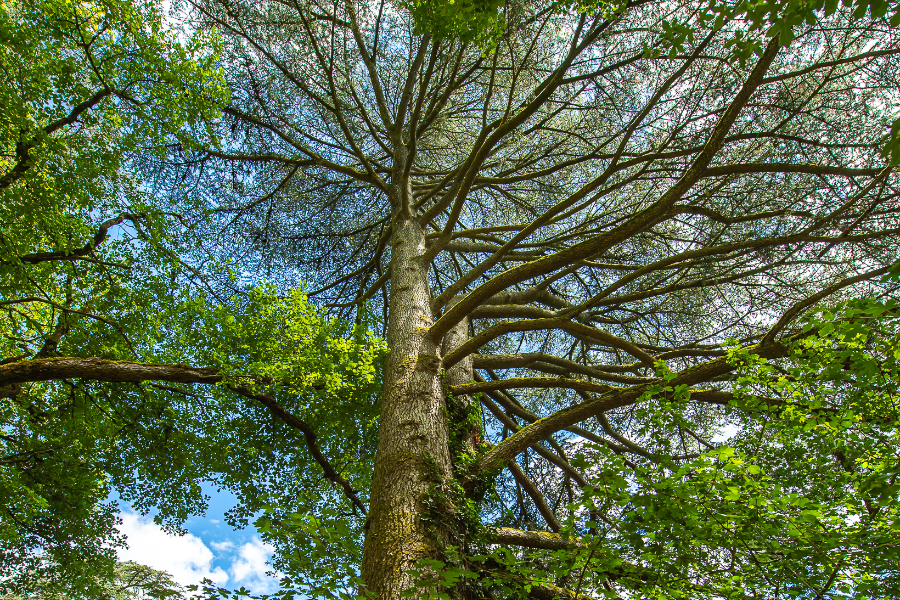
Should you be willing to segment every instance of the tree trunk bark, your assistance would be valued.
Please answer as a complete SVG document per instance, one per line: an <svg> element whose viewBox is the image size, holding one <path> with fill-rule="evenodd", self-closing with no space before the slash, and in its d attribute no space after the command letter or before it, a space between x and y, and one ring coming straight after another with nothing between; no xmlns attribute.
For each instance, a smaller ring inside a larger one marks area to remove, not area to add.
<svg viewBox="0 0 900 600"><path fill-rule="evenodd" d="M481 425L480 412L474 399L468 395L459 395L453 397L453 406L450 406L451 426L451 445L457 446L459 452L464 452L473 455L477 455L481 438ZM464 385L474 381L473 356L469 354L446 370L445 377L446 384L450 387ZM447 356L469 340L469 318L465 317L445 334L442 341L443 356ZM449 302L447 308L451 308L465 296L459 296Z"/></svg>
<svg viewBox="0 0 900 600"><path fill-rule="evenodd" d="M386 360L383 397L362 568L362 576L369 591L380 600L400 599L400 592L415 585L416 580L405 572L423 558L440 558L445 536L425 521L425 500L438 482L453 475L448 444L448 425L441 371L440 349L427 333L434 320L430 304L431 296L426 267L421 260L427 246L424 232L416 220L401 210L395 218L391 264L392 274L389 308L388 340L389 352Z"/></svg>

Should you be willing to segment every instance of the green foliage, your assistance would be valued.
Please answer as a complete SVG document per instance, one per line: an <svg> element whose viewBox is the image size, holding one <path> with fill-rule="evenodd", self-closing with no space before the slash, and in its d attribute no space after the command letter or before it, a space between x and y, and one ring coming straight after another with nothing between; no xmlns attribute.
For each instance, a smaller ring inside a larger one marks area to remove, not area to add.
<svg viewBox="0 0 900 600"><path fill-rule="evenodd" d="M184 589L172 579L170 574L130 561L117 564L115 580L108 585L107 597L111 600L143 600L147 599L160 600L177 600L183 597Z"/></svg>
<svg viewBox="0 0 900 600"><path fill-rule="evenodd" d="M365 522L302 446L306 437L233 388L268 394L318 434L320 448L365 502L376 435L383 340L311 306L301 286L280 293L273 286L239 286L229 263L207 266L229 282L210 288L177 258L193 249L190 230L141 188L129 162L136 150L159 154L167 143L191 148L199 138L216 145L205 126L228 95L215 64L218 41L210 37L175 40L152 5L114 0L0 3L0 145L0 323L0 355L12 362L37 357L72 356L210 367L226 376L216 387L56 381L0 389L0 504L12 518L0 518L0 590L15 594L39 585L49 594L98 598L114 580L115 508L105 502L112 488L142 511L157 508L170 529L205 507L200 485L207 481L233 492L239 500L228 521L237 527L254 520L263 538L278 548L274 567L285 574L284 588L316 597L353 598ZM571 464L589 471L592 484L570 509L563 535L597 537L575 550L517 552L489 546L481 536L482 494L493 482L467 468L478 458L466 444L484 439L478 403L447 400L457 478L434 476L425 516L434 529L452 533L454 547L417 567L422 584L444 599L447 590L478 578L479 589L502 597L527 594L532 582L563 583L573 589L600 589L608 577L631 588L634 597L744 597L759 582L772 580L791 597L837 593L862 598L897 597L897 476L898 333L895 304L870 298L812 315L789 360L770 363L746 351L730 353L740 370L741 433L732 443L676 463L665 456L674 433L688 426L688 387L667 385L675 376L663 364L634 411L644 437L657 440L659 453L626 474L624 459L604 447L586 445ZM789 42L793 26L837 11L837 2L785 2L710 4L703 19L734 28L733 53L742 63L760 51L764 34ZM458 36L490 50L506 26L501 2L408 2L419 27L439 37ZM676 54L695 39L692 26L664 20L654 52ZM894 3L849 3L857 16L900 20ZM555 10L615 16L619 3L559 2ZM884 152L896 163L900 157L900 119ZM113 217L115 232L98 239L98 227ZM209 588L205 594L227 596L230 592Z"/></svg>
<svg viewBox="0 0 900 600"><path fill-rule="evenodd" d="M449 600L448 591L478 596L480 587L477 561L460 549L485 540L482 513L484 496L492 486L495 474L474 471L474 463L490 448L484 439L480 394L458 398L448 392L446 404L447 417L450 425L449 444L454 470L453 477L446 477L437 467L431 457L426 457L426 471L432 488L424 500L424 513L422 517L431 534L442 545L442 554L437 558L421 559L409 572L416 580L415 586L400 593L402 597L420 597L425 589L425 598L432 600Z"/></svg>
<svg viewBox="0 0 900 600"><path fill-rule="evenodd" d="M98 596L93 596L104 600L178 600L185 597L183 588L173 580L169 574L132 561L116 563L112 576L98 580L97 584ZM70 596L66 593L61 593L55 585L39 578L31 579L28 590L18 594L0 596L0 600L69 600Z"/></svg>
<svg viewBox="0 0 900 600"><path fill-rule="evenodd" d="M165 143L191 140L203 121L215 114L214 104L227 96L215 63L215 40L201 36L179 41L164 28L160 13L150 3L117 1L17 0L0 3L0 260L1 354L7 362L35 356L56 356L61 349L79 356L134 357L143 336L144 313L155 301L166 302L171 261L160 245L162 238L160 213L144 198L126 168L131 151L160 149ZM130 424L120 419L118 403L105 405L73 383L4 388L0 405L3 433L0 449L0 501L7 511L0 523L0 562L5 566L1 589L9 593L31 589L37 580L48 594L52 587L65 594L95 596L114 573L115 507L105 504L110 482L102 461ZM99 236L99 224L109 220L129 223L140 236ZM144 243L135 247L133 237L141 237Z"/></svg>
<svg viewBox="0 0 900 600"><path fill-rule="evenodd" d="M0 151L0 218L5 225L0 259L6 266L17 257L37 251L75 249L87 244L95 234L97 216L141 211L134 181L121 168L133 149L159 151L164 143L190 143L206 119L216 114L216 102L228 97L219 72L214 66L215 39L199 35L181 44L163 26L161 16L151 3L122 1L16 0L0 4Z"/></svg>
<svg viewBox="0 0 900 600"><path fill-rule="evenodd" d="M204 509L200 483L209 480L232 490L241 501L231 521L238 524L272 504L287 512L312 511L344 502L341 495L321 479L321 468L303 449L299 434L271 416L265 408L231 392L227 385L242 385L274 394L285 409L301 417L324 436L320 447L330 456L345 457L335 466L360 489L366 489L368 474L360 453L373 446L376 410L377 364L384 352L384 343L325 315L309 305L300 290L280 299L273 290L254 289L229 307L212 305L201 296L167 297L168 306L133 306L123 309L124 317L146 318L145 328L130 330L128 351L114 343L119 332L86 321L63 340L58 350L64 355L82 355L96 349L112 360L201 364L227 373L222 385L194 392L175 386L51 382L32 384L13 397L2 400L5 460L0 471L4 504L18 519L2 522L6 565L19 562L22 575L48 569L42 576L73 587L80 580L75 571L83 567L84 586L113 559L115 513L104 501L112 488L141 511L157 507L171 527ZM334 526L360 528L360 518L334 514ZM272 536L272 541L301 545L311 540ZM354 552L341 552L340 560L353 561Z"/></svg>
<svg viewBox="0 0 900 600"><path fill-rule="evenodd" d="M274 286L265 285L251 289L226 304L215 304L203 294L185 297L175 310L154 314L154 324L161 335L155 358L160 362L214 365L226 376L223 385L239 385L261 391L276 384L280 392L293 395L306 395L313 389L320 398L369 387L374 383L378 360L386 351L386 344L361 327L351 328L346 322L328 318L325 312L312 306L302 288L295 288L280 298ZM172 322L185 325L177 330L170 330Z"/></svg>
<svg viewBox="0 0 900 600"><path fill-rule="evenodd" d="M505 4L504 0L405 0L400 4L411 12L420 31L429 33L438 38L457 37L467 42L474 42L487 50L493 46L505 28L505 20L502 11Z"/></svg>
<svg viewBox="0 0 900 600"><path fill-rule="evenodd" d="M278 507L268 506L265 515L255 522L258 531L268 539L278 542L280 546L290 545L299 549L285 558L289 575L282 580L282 585L288 589L296 589L311 597L347 600L356 596L349 592L362 584L361 578L350 566L362 560L358 544L359 530L349 524L345 514L327 507L315 513L308 512L288 512L276 517Z"/></svg>
<svg viewBox="0 0 900 600"><path fill-rule="evenodd" d="M446 535L451 539L451 543L461 544L480 533L481 525L478 502L467 493L463 481L454 477L443 477L429 456L426 467L432 488L424 501L425 512L423 519L428 525L437 540Z"/></svg>
<svg viewBox="0 0 900 600"><path fill-rule="evenodd" d="M805 488L800 499L809 503L797 518L817 523L815 533L798 522L790 532L818 540L819 546L845 547L841 571L857 574L838 584L839 591L852 589L860 597L888 597L898 593L895 544L888 541L895 536L898 519L896 480L900 463L897 453L900 388L900 325L897 301L865 298L818 310L807 318L802 335L794 342L792 360L786 367L745 356L738 357L746 365L740 382L745 394L743 402L758 408L757 428L764 429L773 448L770 461L802 461L811 468L804 481L796 482ZM773 462L759 465L766 470L781 471L785 466ZM762 392L786 403L771 402ZM840 469L827 469L828 465L838 464Z"/></svg>
<svg viewBox="0 0 900 600"><path fill-rule="evenodd" d="M474 592L477 598L478 573L466 567L471 558L460 552L458 546L447 546L442 560L436 559L423 559L417 562L416 566L407 572L415 578L417 583L415 587L404 590L400 593L400 597L407 598L424 598L428 600L449 600L454 597L458 597L460 589L467 589L470 594Z"/></svg>
<svg viewBox="0 0 900 600"><path fill-rule="evenodd" d="M420 33L428 33L438 38L454 37L475 44L487 52L491 52L508 25L505 12L509 10L509 3L503 0L403 0L400 5L410 11ZM625 5L619 0L558 0L551 5L555 11L599 14L612 17Z"/></svg>
<svg viewBox="0 0 900 600"><path fill-rule="evenodd" d="M802 331L792 340L790 358L769 362L747 349L732 349L729 360L740 366L733 419L742 418L740 431L734 439L688 460L674 462L662 456L626 470L620 457L607 448L588 444L572 464L593 474L583 498L569 506L570 516L562 533L591 541L583 547L558 551L494 552L491 558L496 573L487 580L499 593L525 597L528 582L564 583L569 589L601 590L604 578L611 577L635 598L751 597L765 590L779 589L789 597L895 598L900 592L896 538L900 489L900 317L895 300L865 298L818 310L807 317ZM645 433L661 437L683 423L688 390L660 384L649 389L636 416L647 424ZM672 380L663 364L657 369L662 381Z"/></svg>
<svg viewBox="0 0 900 600"><path fill-rule="evenodd" d="M279 296L274 288L239 286L228 264L206 263L204 275L225 282L213 288L179 258L193 249L192 231L137 182L135 156L161 155L167 146L193 147L199 141L216 144L207 127L229 95L216 64L218 40L199 30L191 35L169 31L154 3L117 1L21 0L0 3L0 242L0 354L6 362L67 356L217 368L226 377L220 385L205 387L65 381L6 386L0 390L0 502L5 512L0 521L0 593L19 594L41 585L43 593L96 599L115 577L116 507L106 501L112 489L139 510L159 509L159 521L171 529L204 509L203 481L233 490L240 501L230 520L240 526L270 505L274 516L343 505L343 496L321 477L321 467L304 449L303 435L273 417L266 408L231 391L233 385L272 394L280 404L322 435L320 448L327 456L344 457L333 466L360 489L367 489L366 453L372 451L378 403L376 392L384 346L363 327L352 327L311 306L300 287ZM359 547L360 518L341 514L333 522L358 532L346 542ZM275 543L308 543L284 540L272 534Z"/></svg>
<svg viewBox="0 0 900 600"><path fill-rule="evenodd" d="M448 392L446 398L446 408L448 420L450 424L449 441L450 452L454 459L454 466L458 475L464 479L469 475L465 468L488 449L484 440L483 421L480 399L481 393L476 393L471 398L458 399ZM478 448L473 448L472 443Z"/></svg>

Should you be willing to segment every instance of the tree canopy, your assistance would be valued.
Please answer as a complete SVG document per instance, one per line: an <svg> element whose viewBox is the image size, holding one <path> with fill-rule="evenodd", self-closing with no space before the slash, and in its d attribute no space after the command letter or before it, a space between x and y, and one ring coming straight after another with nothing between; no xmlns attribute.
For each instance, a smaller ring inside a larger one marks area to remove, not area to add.
<svg viewBox="0 0 900 600"><path fill-rule="evenodd" d="M897 513L898 181L894 168L900 39L894 3L724 3L356 2L189 0L165 19L150 5L104 1L4 4L4 126L2 314L2 583L15 591L35 577L89 598L99 570L113 576L114 511L105 501L110 488L174 528L205 505L200 485L208 481L235 494L231 525L255 523L275 552L284 596L351 598L890 598L898 595Z"/></svg>
<svg viewBox="0 0 900 600"><path fill-rule="evenodd" d="M130 561L116 563L112 577L99 574L96 589L91 591L98 600L176 600L186 597L186 591L181 585L177 584L170 574ZM5 594L0 597L4 600L66 600L72 596L60 590L58 586L51 581L44 581L38 575L30 583L30 589L14 595Z"/></svg>
<svg viewBox="0 0 900 600"><path fill-rule="evenodd" d="M259 382L279 379L286 394L335 394L349 401L374 378L373 360L382 345L309 306L301 289L279 299L265 286L229 293L228 266L204 263L204 272L183 260L192 239L177 232L164 200L154 197L141 178L135 161L202 137L228 95L215 61L215 38L196 31L190 40L166 29L158 9L135 2L16 2L2 5L2 133L3 155L0 290L3 313L2 364L6 370L2 387L2 518L0 522L0 559L3 591L15 594L41 589L44 595L98 598L115 575L116 513L107 498L112 488L141 511L157 506L165 523L172 528L205 506L199 483L220 472L249 485L240 472L264 461L284 440L270 440L257 418L244 425L227 398L202 420L195 418L202 409L193 394L168 384L185 381L220 385L212 395L260 397ZM47 376L42 364L77 374L103 373L127 364L130 373L113 375L116 387ZM136 385L157 374L166 384ZM211 285L212 273L222 273L226 283ZM238 471L225 466L230 460L242 465ZM347 440L361 434L351 427Z"/></svg>

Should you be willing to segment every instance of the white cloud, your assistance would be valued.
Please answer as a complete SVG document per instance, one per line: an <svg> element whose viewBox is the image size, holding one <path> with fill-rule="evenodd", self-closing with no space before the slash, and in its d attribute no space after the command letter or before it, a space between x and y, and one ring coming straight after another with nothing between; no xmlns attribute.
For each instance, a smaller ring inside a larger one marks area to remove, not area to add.
<svg viewBox="0 0 900 600"><path fill-rule="evenodd" d="M235 589L244 586L256 594L276 592L279 588L278 580L265 574L271 568L266 564L275 547L264 543L255 535L251 541L239 545L231 540L210 541L208 545L197 536L189 533L182 536L169 534L147 517L130 511L120 513L122 524L119 529L127 538L128 547L117 552L120 560L131 560L169 573L181 585L199 584L206 577L218 585ZM214 560L224 565L230 563L227 571L219 566L213 567Z"/></svg>
<svg viewBox="0 0 900 600"><path fill-rule="evenodd" d="M184 585L199 584L205 577L222 586L228 579L228 574L220 567L212 568L213 554L201 539L191 534L180 536L167 533L149 518L132 512L121 512L122 523L120 530L127 538L128 548L118 550L119 560L131 560L170 573L177 582Z"/></svg>
<svg viewBox="0 0 900 600"><path fill-rule="evenodd" d="M278 590L278 582L265 574L270 569L266 562L275 550L273 546L264 543L255 535L251 542L242 544L238 550L238 558L233 562L229 571L234 581L232 585L236 587L243 585L258 593L270 593Z"/></svg>
<svg viewBox="0 0 900 600"><path fill-rule="evenodd" d="M219 553L223 553L231 551L236 545L232 542L227 540L220 542L214 541L210 542L210 546Z"/></svg>

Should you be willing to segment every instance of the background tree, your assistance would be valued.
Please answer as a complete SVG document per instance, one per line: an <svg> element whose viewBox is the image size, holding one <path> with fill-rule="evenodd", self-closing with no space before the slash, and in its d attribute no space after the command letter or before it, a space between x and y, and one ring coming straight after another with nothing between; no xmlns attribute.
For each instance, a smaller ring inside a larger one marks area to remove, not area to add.
<svg viewBox="0 0 900 600"><path fill-rule="evenodd" d="M197 2L186 8L192 30L222 35L222 68L233 93L215 132L220 143L176 149L152 171L186 230L202 234L205 244L182 255L187 263L230 258L242 278L272 277L287 291L305 279L311 298L365 327L367 302L388 345L380 403L350 388L358 362L366 374L378 344L358 341L366 360L342 362L343 347L327 344L346 384L330 394L326 367L300 377L302 361L274 359L265 351L299 347L289 333L298 313L256 324L257 306L238 313L250 322L220 336L174 337L185 363L225 368L225 373L122 363L35 359L0 367L0 381L10 385L40 380L140 381L223 382L208 394L199 389L158 390L178 432L197 432L177 448L214 448L230 459L206 464L201 451L178 464L178 476L150 471L147 480L186 485L207 477L235 490L240 502L233 523L263 509L262 532L279 547L273 564L288 575L282 585L314 595L372 594L380 599L445 594L461 597L708 597L894 595L894 418L878 419L853 403L871 401L842 389L810 402L797 382L815 369L791 352L807 309L845 296L891 294L896 284L882 279L897 258L897 179L881 152L897 87L898 34L885 19L835 11L771 35L739 19L717 23L695 4L636 2L592 13L558 11L539 4L509 4L504 32L488 55L477 44L420 32L409 14L393 4L287 2ZM886 348L856 332L853 344L876 347L866 360L886 382L893 377ZM832 317L823 319L820 348L844 349ZM893 316L893 304L865 306L867 322ZM714 441L727 423L742 433L726 450ZM310 454L299 453L288 427L303 434ZM837 322L859 323L860 313L843 310ZM241 399L239 381L239 373L256 382ZM758 379L735 383L739 367ZM856 441L833 445L855 426ZM227 323L225 303L214 323Z"/></svg>
<svg viewBox="0 0 900 600"><path fill-rule="evenodd" d="M153 210L140 193L139 182L125 170L129 153L170 136L174 140L213 114L215 98L224 99L222 81L210 66L202 37L178 45L163 29L160 15L142 2L5 2L0 9L0 107L0 306L2 310L2 363L8 366L28 358L54 358L68 340L86 356L112 358L130 346L129 330L140 337L140 312L166 295L166 263ZM16 383L2 386L2 508L0 552L3 589L28 590L34 578L72 591L95 592L98 574L112 576L114 552L105 542L116 542L114 509L104 503L108 492L107 481L98 478L93 456L98 438L112 437L121 424L96 410L68 382L52 393L31 395ZM44 567L69 565L58 573Z"/></svg>
<svg viewBox="0 0 900 600"><path fill-rule="evenodd" d="M182 597L184 593L183 588L173 580L169 574L132 561L126 561L117 565L116 572L116 579L108 593L108 599L113 600L143 600L147 598L161 599Z"/></svg>
<svg viewBox="0 0 900 600"><path fill-rule="evenodd" d="M169 599L174 600L185 597L185 590L173 580L169 574L132 561L116 563L113 579L107 580L104 576L98 583L99 595L95 596L99 600L144 600L151 598L158 600ZM58 588L52 584L46 585L38 578L27 592L19 595L4 595L2 600L64 600L68 597L60 594Z"/></svg>
<svg viewBox="0 0 900 600"><path fill-rule="evenodd" d="M224 470L235 480L280 444L265 427L266 417L237 410L233 396L256 398L256 379L278 377L286 395L292 382L302 381L304 393L339 394L347 401L373 377L371 359L380 346L310 307L300 291L279 300L262 287L251 290L228 278L225 267L204 263L205 275L179 258L192 241L170 224L164 199L152 196L135 171L134 156L164 152L165 146L210 139L205 127L228 96L215 61L216 40L199 32L178 34L164 27L161 13L152 4L103 0L96 2L8 2L0 6L0 97L0 324L0 353L6 375L25 369L30 375L5 377L0 392L0 593L101 598L116 579L115 550L123 541L116 531L116 506L106 500L113 488L140 511L159 506L161 519L170 530L206 505L199 483ZM210 396L217 409L206 413L190 392L169 384L183 382L222 383ZM79 375L110 373L115 386L76 381ZM235 365L246 367L265 362L251 379L232 379ZM314 433L303 420L288 421L305 432L310 447L317 453ZM224 280L212 287L209 275L219 268ZM148 377L168 384L136 385ZM346 437L351 441L359 436L355 425ZM214 369L190 369L188 362Z"/></svg>

